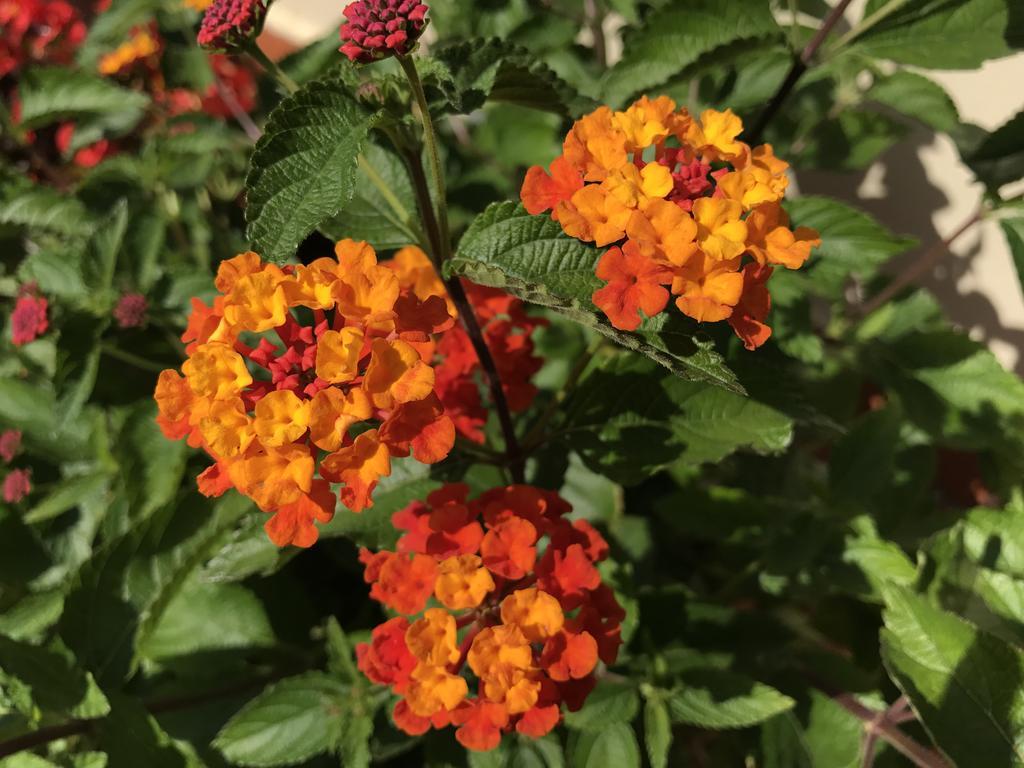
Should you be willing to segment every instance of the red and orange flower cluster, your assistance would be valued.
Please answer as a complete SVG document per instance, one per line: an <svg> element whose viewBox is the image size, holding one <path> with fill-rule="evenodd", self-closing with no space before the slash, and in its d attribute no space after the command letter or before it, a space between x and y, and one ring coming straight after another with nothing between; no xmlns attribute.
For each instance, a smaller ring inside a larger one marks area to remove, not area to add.
<svg viewBox="0 0 1024 768"><path fill-rule="evenodd" d="M454 323L444 300L433 295L425 300L402 288L394 271L378 264L373 250L367 243L342 240L336 246L336 258L320 258L308 266L280 267L265 263L254 253L245 253L221 263L215 282L219 294L211 307L196 298L183 340L188 343L183 377L173 370L162 371L155 391L163 434L204 448L216 462L198 478L201 492L216 496L233 486L273 515L265 527L274 543L310 546L318 536L315 521L330 521L337 499L354 512L372 506L372 492L379 478L391 474L391 458L411 455L423 463L435 463L449 454L456 430L435 391L435 374L418 347ZM331 484L341 484L336 495Z"/></svg>
<svg viewBox="0 0 1024 768"><path fill-rule="evenodd" d="M776 265L798 269L820 241L816 231L806 228L792 229L780 203L787 187L786 162L774 156L771 145L751 147L738 139L743 123L730 111L705 110L697 120L668 97L642 98L623 112L603 106L576 122L563 143L563 154L552 162L549 173L537 165L528 171L520 195L529 214L550 211L567 235L601 246L613 245L599 260L595 274L606 283L592 298L617 329L635 330L643 319L663 312L672 294L679 311L699 321L728 321L749 350L764 343L772 331L764 322L771 305L766 283Z"/></svg>
<svg viewBox="0 0 1024 768"><path fill-rule="evenodd" d="M531 380L543 364L543 359L536 355L532 334L535 329L546 324L546 320L526 314L524 302L499 289L486 287L463 281L463 285L496 365L508 405L513 412L521 412L531 405L538 391ZM470 339L461 325L455 325L437 338L433 358L436 375L436 391L459 434L478 443L483 443L488 411L480 393L481 365ZM447 300L450 314L456 315L456 310L426 254L417 246L409 246L398 251L387 264L395 270L403 287L412 291L422 300L437 296Z"/></svg>
<svg viewBox="0 0 1024 768"><path fill-rule="evenodd" d="M523 485L495 488L470 501L466 485L453 483L429 495L425 504L417 501L393 516L394 525L405 532L394 551L360 551L372 597L400 615L375 628L370 642L356 647L358 665L371 681L388 686L401 697L392 714L397 725L411 735L454 724L458 741L471 750L490 750L497 746L503 733L513 730L533 738L546 734L560 721L563 702L571 711L579 708L595 684L594 670L599 660L611 665L617 657L623 611L610 587L602 583L596 564L608 555L608 545L586 521L565 519L571 507L554 492ZM478 695L469 697L470 681Z"/></svg>
<svg viewBox="0 0 1024 768"><path fill-rule="evenodd" d="M75 5L63 0L0 0L0 77L7 75L27 63L67 64L71 62L75 51L86 37L86 25Z"/></svg>

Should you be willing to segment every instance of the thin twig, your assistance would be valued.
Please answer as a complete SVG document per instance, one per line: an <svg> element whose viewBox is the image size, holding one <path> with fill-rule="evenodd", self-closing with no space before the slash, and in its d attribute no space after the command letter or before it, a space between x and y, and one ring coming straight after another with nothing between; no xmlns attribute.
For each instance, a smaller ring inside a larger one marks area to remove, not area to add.
<svg viewBox="0 0 1024 768"><path fill-rule="evenodd" d="M907 735L884 717L885 712L880 713L862 705L852 694L842 693L831 697L838 705L863 722L866 732L875 733L882 739L920 768L952 768L948 762L936 751L923 746ZM884 716L879 720L879 714Z"/></svg>
<svg viewBox="0 0 1024 768"><path fill-rule="evenodd" d="M608 65L607 53L607 42L603 27L603 16L597 0L584 0L584 13L587 27L591 33L595 58L602 69Z"/></svg>
<svg viewBox="0 0 1024 768"><path fill-rule="evenodd" d="M864 318L889 301L931 269L949 250L953 243L982 219L987 209L982 204L957 230L944 239L938 241L924 251L893 278L891 282L870 300L862 304L857 313Z"/></svg>
<svg viewBox="0 0 1024 768"><path fill-rule="evenodd" d="M783 104L799 80L809 67L817 52L841 18L851 0L840 0L826 18L814 36L793 63L783 82L765 108L758 117L749 134L748 142L752 144L759 143L765 129Z"/></svg>
<svg viewBox="0 0 1024 768"><path fill-rule="evenodd" d="M252 142L257 142L263 133L249 115L241 106L234 94L216 74L214 78L215 86L221 99L227 107L236 121Z"/></svg>
<svg viewBox="0 0 1024 768"><path fill-rule="evenodd" d="M278 64L269 58L259 47L256 41L251 41L249 45L244 48L245 52L266 70L283 88L288 94L294 94L299 88L298 84L283 71Z"/></svg>
<svg viewBox="0 0 1024 768"><path fill-rule="evenodd" d="M492 403L498 415L505 443L505 453L514 482L522 483L525 476L524 463L511 414L496 364L487 344L481 327L461 282L457 277L445 278L443 264L451 257L451 238L448 224L446 191L436 132L413 57L397 56L406 75L415 99L423 131L424 145L430 164L438 200L435 208L423 170L419 151L404 151L403 155L409 168L422 218L432 245L431 258L436 271L446 285L449 295L456 307L460 320L476 352L488 383Z"/></svg>

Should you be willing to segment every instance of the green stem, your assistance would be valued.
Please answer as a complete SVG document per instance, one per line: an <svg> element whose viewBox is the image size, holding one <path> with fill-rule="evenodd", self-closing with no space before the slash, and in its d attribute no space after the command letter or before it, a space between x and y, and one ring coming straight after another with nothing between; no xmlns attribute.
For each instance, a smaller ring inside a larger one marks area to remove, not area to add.
<svg viewBox="0 0 1024 768"><path fill-rule="evenodd" d="M146 359L120 349L112 345L104 343L102 346L103 353L143 370L160 373L167 367L160 364Z"/></svg>
<svg viewBox="0 0 1024 768"><path fill-rule="evenodd" d="M829 48L829 56L834 54L907 4L908 0L892 0L870 15L863 19L850 30L836 40Z"/></svg>
<svg viewBox="0 0 1024 768"><path fill-rule="evenodd" d="M244 48L245 52L270 73L281 86L290 94L295 93L299 88L298 84L293 80L274 62L261 50L255 41L251 41L249 45Z"/></svg>
<svg viewBox="0 0 1024 768"><path fill-rule="evenodd" d="M424 144L429 160L438 202L436 207L439 229L441 252L438 257L442 264L451 256L451 241L447 210L447 198L444 174L438 146L437 135L420 78L413 58L408 56L396 56L408 79L417 107L423 130Z"/></svg>
<svg viewBox="0 0 1024 768"><path fill-rule="evenodd" d="M409 169L421 214L432 247L430 256L435 270L446 286L449 295L456 307L460 321L470 339L487 380L492 402L497 413L505 442L505 454L513 482L522 483L525 479L525 464L497 366L486 342L482 328L460 280L456 277L445 277L444 264L451 256L451 241L447 213L447 198L443 169L438 149L437 136L424 91L413 58L404 56L397 56L412 89L423 131L423 142L430 162L437 199L435 207L426 182L419 151L402 150L403 156Z"/></svg>
<svg viewBox="0 0 1024 768"><path fill-rule="evenodd" d="M392 209L399 219L391 221L398 227L406 229L417 241L420 245L424 245L428 242L422 231L415 225L413 216L405 207L401 201L394 193L377 170L364 155L360 154L358 158L359 166L373 185Z"/></svg>

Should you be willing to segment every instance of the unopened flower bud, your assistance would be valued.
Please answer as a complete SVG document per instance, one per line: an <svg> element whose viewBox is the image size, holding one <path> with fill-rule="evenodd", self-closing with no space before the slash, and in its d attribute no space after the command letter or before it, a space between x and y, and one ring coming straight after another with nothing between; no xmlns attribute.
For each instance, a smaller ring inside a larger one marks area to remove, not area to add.
<svg viewBox="0 0 1024 768"><path fill-rule="evenodd" d="M411 51L427 24L425 17L429 7L418 0L357 0L346 7L344 14L347 20L340 28L340 36L343 44L340 49L350 60L361 63L367 63L396 54L403 55Z"/></svg>

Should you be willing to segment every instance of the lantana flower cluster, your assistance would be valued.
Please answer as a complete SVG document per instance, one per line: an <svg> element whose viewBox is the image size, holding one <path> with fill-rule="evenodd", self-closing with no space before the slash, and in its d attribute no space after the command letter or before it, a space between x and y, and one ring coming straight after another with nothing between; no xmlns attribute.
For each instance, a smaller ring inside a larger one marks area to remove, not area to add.
<svg viewBox="0 0 1024 768"><path fill-rule="evenodd" d="M434 296L422 301L412 292L402 290L394 271L378 264L374 250L367 243L344 240L336 244L336 258L319 258L308 266L280 267L263 262L255 252L241 254L220 264L214 284L220 293L210 307L197 298L182 340L188 343L182 373L167 369L160 374L155 395L159 408L158 421L165 435L202 447L216 462L199 476L199 491L213 497L233 487L253 499L262 510L274 514L265 527L271 539L279 545L310 546L318 537L315 521L330 521L338 499L356 513L372 505L372 492L379 479L391 473L391 458L411 455L420 462L434 463L448 456L456 431L435 391L435 374L416 346L454 324L444 300Z"/></svg>
<svg viewBox="0 0 1024 768"><path fill-rule="evenodd" d="M18 503L31 492L31 470L26 468L13 468L4 475L2 486L2 497L4 502L10 504ZM0 463L7 465L11 464L21 450L22 434L19 430L9 429L0 432Z"/></svg>
<svg viewBox="0 0 1024 768"><path fill-rule="evenodd" d="M427 24L426 17L428 6L418 0L359 0L348 4L344 10L345 21L338 32L343 43L339 50L351 60L360 63L367 63L396 54L403 55L411 51Z"/></svg>
<svg viewBox="0 0 1024 768"><path fill-rule="evenodd" d="M75 51L86 37L86 25L74 4L60 0L0 0L0 77L5 76L29 62L56 64L67 64L71 62Z"/></svg>
<svg viewBox="0 0 1024 768"><path fill-rule="evenodd" d="M775 156L770 144L751 147L738 139L743 123L732 111L705 110L698 120L665 95L652 99L644 96L622 112L603 106L575 122L563 144L563 153L551 163L549 172L538 166L529 169L520 194L528 213L550 212L566 234L608 249L597 264L596 275L606 284L593 294L593 300L617 329L635 330L643 320L664 311L672 294L679 311L698 321L728 321L749 350L764 343L772 331L764 322L771 305L766 285L775 265L798 269L820 241L817 231L802 227L792 230L780 203L788 186L787 163Z"/></svg>
<svg viewBox="0 0 1024 768"><path fill-rule="evenodd" d="M395 551L360 551L372 597L399 615L373 629L371 642L356 646L358 665L371 681L388 686L401 697L393 710L394 723L413 736L434 728L455 725L457 740L469 750L495 749L504 733L512 730L536 738L548 733L561 720L563 703L570 711L579 709L595 684L594 671L599 661L612 665L617 657L624 612L595 565L608 555L608 544L588 522L565 518L572 507L554 492L520 484L495 488L470 501L468 486L456 483L445 486L394 515L391 522L403 532Z"/></svg>
<svg viewBox="0 0 1024 768"><path fill-rule="evenodd" d="M522 301L499 289L480 286L466 280L462 283L495 363L510 410L514 412L524 411L531 405L538 391L531 380L543 364L543 359L536 354L532 335L535 329L547 324L546 320L528 315ZM479 359L464 328L457 324L436 338L433 357L436 376L436 391L459 434L477 443L483 443L485 439L483 428L487 420L488 409L481 397L480 380L483 376ZM457 312L427 255L417 246L409 246L399 250L387 264L394 269L403 288L413 291L421 301L435 295L445 300L452 315L457 317Z"/></svg>

